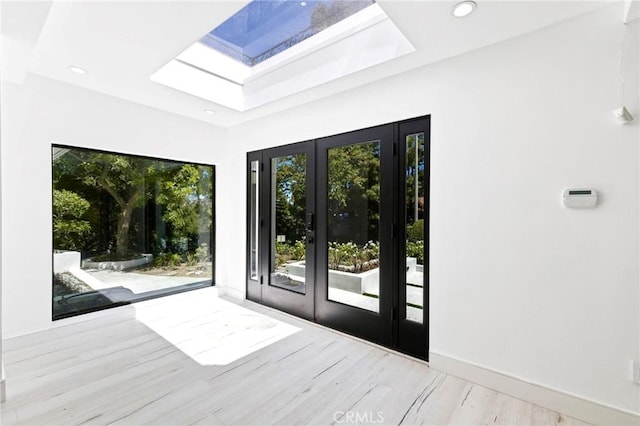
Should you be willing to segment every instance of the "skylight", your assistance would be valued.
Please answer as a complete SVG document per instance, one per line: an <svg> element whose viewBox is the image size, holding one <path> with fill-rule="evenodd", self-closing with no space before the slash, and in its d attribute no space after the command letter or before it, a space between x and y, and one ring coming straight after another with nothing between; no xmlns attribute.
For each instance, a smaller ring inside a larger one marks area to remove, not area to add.
<svg viewBox="0 0 640 426"><path fill-rule="evenodd" d="M268 0L254 0L201 39L203 44L247 65L252 67L305 40L361 10L373 4L376 0L312 0L302 1L282 0L278 1Z"/></svg>
<svg viewBox="0 0 640 426"><path fill-rule="evenodd" d="M213 30L206 34L149 77L153 81L239 111L245 111L286 97L413 52L414 48L375 0L253 0Z"/></svg>

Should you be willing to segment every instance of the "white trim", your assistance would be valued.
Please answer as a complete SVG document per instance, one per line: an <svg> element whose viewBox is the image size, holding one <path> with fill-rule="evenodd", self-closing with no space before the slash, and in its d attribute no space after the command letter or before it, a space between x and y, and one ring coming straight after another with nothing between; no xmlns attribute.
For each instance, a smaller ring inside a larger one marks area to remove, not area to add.
<svg viewBox="0 0 640 426"><path fill-rule="evenodd" d="M177 56L176 58L214 74L218 75L242 85L260 76L274 71L301 58L383 21L388 19L385 12L375 3L367 7L303 41L278 53L262 62L251 67L206 45L201 41L197 41Z"/></svg>
<svg viewBox="0 0 640 426"><path fill-rule="evenodd" d="M640 2L636 0L625 0L624 15L623 23L628 24L640 18Z"/></svg>
<svg viewBox="0 0 640 426"><path fill-rule="evenodd" d="M561 413L596 425L636 426L640 425L640 415L632 412L614 407L562 391L526 381L522 379L462 360L430 351L429 356L429 363L431 367L480 385Z"/></svg>
<svg viewBox="0 0 640 426"><path fill-rule="evenodd" d="M4 366L3 361L0 366L0 403L1 403L6 401L6 386Z"/></svg>
<svg viewBox="0 0 640 426"><path fill-rule="evenodd" d="M300 59L328 46L362 31L379 23L389 19L384 11L375 3L338 22L309 38L287 49L256 65L251 68L251 75L244 81L246 82L272 72L284 66Z"/></svg>
<svg viewBox="0 0 640 426"><path fill-rule="evenodd" d="M372 5L253 67L249 67L199 42L195 43L150 76L152 81L238 111L245 111L399 57L416 50L376 3Z"/></svg>
<svg viewBox="0 0 640 426"><path fill-rule="evenodd" d="M246 297L245 291L237 289L238 288L227 286L216 286L219 290L219 296L226 296L240 302L244 301Z"/></svg>

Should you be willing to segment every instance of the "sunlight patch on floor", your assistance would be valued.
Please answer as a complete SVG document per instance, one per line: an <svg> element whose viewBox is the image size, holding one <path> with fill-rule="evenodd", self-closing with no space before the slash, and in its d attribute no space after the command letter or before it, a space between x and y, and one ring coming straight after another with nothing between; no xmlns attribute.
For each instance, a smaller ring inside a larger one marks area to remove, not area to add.
<svg viewBox="0 0 640 426"><path fill-rule="evenodd" d="M180 295L170 296L176 299L170 304L153 303L154 301L144 302L136 305L136 319L142 323L201 365L226 365L279 341L299 331L299 328L249 310L230 302L218 298L215 288L197 290L202 296L197 298Z"/></svg>

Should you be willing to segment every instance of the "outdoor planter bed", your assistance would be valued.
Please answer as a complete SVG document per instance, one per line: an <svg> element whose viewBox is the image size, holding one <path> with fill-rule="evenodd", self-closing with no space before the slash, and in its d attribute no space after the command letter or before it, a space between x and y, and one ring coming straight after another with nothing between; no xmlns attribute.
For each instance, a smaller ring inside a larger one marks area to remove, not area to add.
<svg viewBox="0 0 640 426"><path fill-rule="evenodd" d="M119 261L96 261L92 259L87 259L82 262L82 269L113 270L120 271L130 269L148 264L152 262L153 258L153 254L143 254L134 259Z"/></svg>

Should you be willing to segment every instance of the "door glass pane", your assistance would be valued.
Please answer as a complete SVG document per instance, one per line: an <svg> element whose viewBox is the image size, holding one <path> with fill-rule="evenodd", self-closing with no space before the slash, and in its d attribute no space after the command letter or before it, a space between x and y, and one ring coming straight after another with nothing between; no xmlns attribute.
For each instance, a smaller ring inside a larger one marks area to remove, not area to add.
<svg viewBox="0 0 640 426"><path fill-rule="evenodd" d="M270 285L287 289L305 294L305 258L306 252L305 229L306 201L306 153L273 158L271 163L271 264Z"/></svg>
<svg viewBox="0 0 640 426"><path fill-rule="evenodd" d="M425 190L424 186L425 156L424 133L417 133L406 136L405 200L406 222L407 226L406 233L407 238L406 245L406 318L411 321L423 323L424 266L425 262L424 255L424 240Z"/></svg>
<svg viewBox="0 0 640 426"><path fill-rule="evenodd" d="M250 202L250 278L253 280L258 280L258 259L259 251L258 240L259 218L258 204L259 172L259 161L251 161Z"/></svg>
<svg viewBox="0 0 640 426"><path fill-rule="evenodd" d="M328 299L375 312L379 312L379 223L380 201L380 141L368 142L328 149L327 203Z"/></svg>

